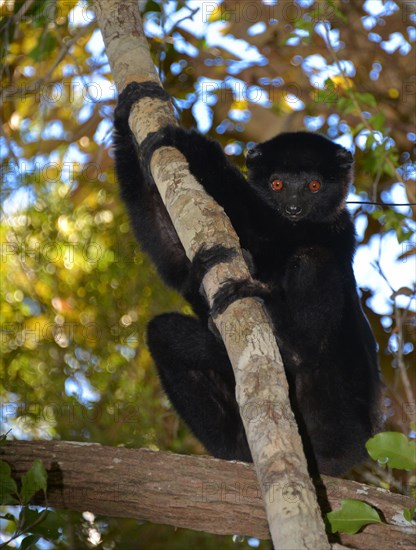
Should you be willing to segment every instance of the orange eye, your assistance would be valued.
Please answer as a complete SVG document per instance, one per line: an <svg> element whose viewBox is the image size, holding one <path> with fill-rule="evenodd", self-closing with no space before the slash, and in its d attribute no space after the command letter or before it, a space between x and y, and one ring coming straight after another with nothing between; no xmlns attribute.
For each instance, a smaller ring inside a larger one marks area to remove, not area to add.
<svg viewBox="0 0 416 550"><path fill-rule="evenodd" d="M283 183L282 180L278 179L274 179L273 181L272 179L271 185L272 189L276 191L280 191L283 187Z"/></svg>
<svg viewBox="0 0 416 550"><path fill-rule="evenodd" d="M309 182L308 187L311 192L316 192L320 189L321 185L319 181L315 180L313 180Z"/></svg>

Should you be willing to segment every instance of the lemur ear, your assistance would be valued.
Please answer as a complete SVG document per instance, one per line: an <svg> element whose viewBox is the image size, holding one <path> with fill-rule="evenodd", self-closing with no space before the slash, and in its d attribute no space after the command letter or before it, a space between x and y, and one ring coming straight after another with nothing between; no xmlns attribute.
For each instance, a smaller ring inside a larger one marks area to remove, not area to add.
<svg viewBox="0 0 416 550"><path fill-rule="evenodd" d="M341 146L339 146L339 148L336 153L336 157L338 162L340 166L346 168L350 167L354 163L354 159L353 156L350 151Z"/></svg>
<svg viewBox="0 0 416 550"><path fill-rule="evenodd" d="M253 164L261 158L262 154L262 152L258 146L255 146L249 149L248 150L246 156L246 163L248 167L251 164Z"/></svg>

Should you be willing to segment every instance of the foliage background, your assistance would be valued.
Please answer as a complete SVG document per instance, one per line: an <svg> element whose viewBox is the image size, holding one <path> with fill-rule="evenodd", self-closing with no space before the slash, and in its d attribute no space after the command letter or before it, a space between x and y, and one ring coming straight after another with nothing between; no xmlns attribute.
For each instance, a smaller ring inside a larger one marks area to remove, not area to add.
<svg viewBox="0 0 416 550"><path fill-rule="evenodd" d="M111 123L116 94L93 12L87 3L70 0L53 1L0 1L2 133L0 137L2 166L1 270L1 367L2 430L17 438L54 438L196 453L205 452L179 420L161 390L145 342L145 324L155 315L172 309L192 313L185 302L161 283L152 265L135 244L116 186L111 148ZM412 2L283 0L276 2L140 2L149 43L166 89L176 98L184 126L197 126L219 140L238 165L243 167L246 144L267 139L279 131L310 128L355 146L356 170L355 199L416 202L414 156L415 41L416 23ZM387 428L414 435L415 398L412 389L415 339L414 288L389 279L382 266L391 263L409 271L409 263L414 261L414 227L410 208L353 207L361 245L379 246L380 238L389 240L388 256L370 271L367 288L363 289L363 303L380 346L380 362L386 385ZM129 521L60 512L60 534L56 542L41 540L39 547L158 548L212 547L249 548L257 543ZM416 479L371 463L352 472L351 476L408 494ZM377 308L372 296L379 288L385 294L385 305Z"/></svg>

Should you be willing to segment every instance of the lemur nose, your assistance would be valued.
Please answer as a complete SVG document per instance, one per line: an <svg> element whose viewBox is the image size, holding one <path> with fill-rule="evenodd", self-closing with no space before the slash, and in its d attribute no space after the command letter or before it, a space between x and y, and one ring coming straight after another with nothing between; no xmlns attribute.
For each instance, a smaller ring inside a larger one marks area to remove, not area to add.
<svg viewBox="0 0 416 550"><path fill-rule="evenodd" d="M285 209L287 214L288 214L291 216L298 216L302 212L302 208L300 206L296 205L287 205Z"/></svg>

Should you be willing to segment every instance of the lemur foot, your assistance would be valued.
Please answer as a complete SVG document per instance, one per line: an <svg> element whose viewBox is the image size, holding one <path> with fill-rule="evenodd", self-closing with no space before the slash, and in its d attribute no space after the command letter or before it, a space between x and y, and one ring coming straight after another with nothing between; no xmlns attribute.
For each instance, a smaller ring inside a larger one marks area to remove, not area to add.
<svg viewBox="0 0 416 550"><path fill-rule="evenodd" d="M267 300L270 294L268 287L259 281L248 279L240 280L227 280L216 293L213 300L213 305L210 313L214 317L224 312L231 303L239 299L246 297L253 297ZM227 248L221 245L217 245L208 249L203 246L197 253L192 263L192 270L196 279L202 286L202 280L207 272L216 264L221 263L229 262L236 256L236 251L232 248ZM254 264L252 263L251 254L249 257L245 256L246 260L250 260L250 271L254 270ZM205 294L201 285L200 290L203 295Z"/></svg>
<svg viewBox="0 0 416 550"><path fill-rule="evenodd" d="M216 245L209 248L203 245L194 256L192 263L192 270L196 280L202 283L202 280L207 272L216 264L230 262L235 257L236 253L235 249L226 247L221 245Z"/></svg>
<svg viewBox="0 0 416 550"><path fill-rule="evenodd" d="M147 81L142 83L134 82L130 82L118 97L118 101L114 113L115 123L122 121L128 124L128 120L131 109L135 102L145 97L156 97L167 102L171 99L170 95L158 84L152 81Z"/></svg>
<svg viewBox="0 0 416 550"><path fill-rule="evenodd" d="M261 299L267 302L267 301L270 296L270 291L267 285L256 280L248 279L241 280L229 280L224 283L214 296L213 303L211 310L211 315L214 317L224 312L233 302L246 297L251 297Z"/></svg>

